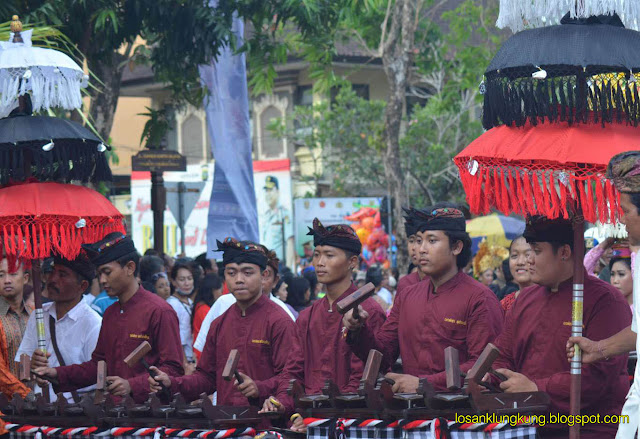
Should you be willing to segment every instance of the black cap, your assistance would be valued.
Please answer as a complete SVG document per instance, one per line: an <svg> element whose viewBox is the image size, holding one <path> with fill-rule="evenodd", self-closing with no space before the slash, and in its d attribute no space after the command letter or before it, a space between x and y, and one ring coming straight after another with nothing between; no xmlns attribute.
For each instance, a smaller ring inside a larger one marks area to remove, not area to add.
<svg viewBox="0 0 640 439"><path fill-rule="evenodd" d="M555 242L569 245L573 243L573 225L571 220L562 218L554 219L550 219L544 216L537 215L528 217L525 230L523 235L528 242Z"/></svg>
<svg viewBox="0 0 640 439"><path fill-rule="evenodd" d="M109 234L101 240L92 244L83 244L82 246L85 250L91 261L96 267L109 263L129 254L136 253L136 249L131 238L119 232L114 232Z"/></svg>
<svg viewBox="0 0 640 439"><path fill-rule="evenodd" d="M96 274L95 266L92 264L87 256L83 251L73 260L69 260L65 258L58 256L54 256L53 261L53 265L62 265L67 267L76 273L80 275L90 282L95 278Z"/></svg>
<svg viewBox="0 0 640 439"><path fill-rule="evenodd" d="M270 175L266 177L264 189L272 189L274 188L279 189L279 183L277 177Z"/></svg>

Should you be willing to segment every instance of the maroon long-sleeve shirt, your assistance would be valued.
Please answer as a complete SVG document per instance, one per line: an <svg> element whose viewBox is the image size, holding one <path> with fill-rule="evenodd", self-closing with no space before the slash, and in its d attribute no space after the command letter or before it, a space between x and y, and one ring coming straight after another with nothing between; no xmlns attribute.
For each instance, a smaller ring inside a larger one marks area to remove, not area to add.
<svg viewBox="0 0 640 439"><path fill-rule="evenodd" d="M357 290L356 286L352 284L344 293L329 306L329 302L326 296L316 302L310 307L301 312L296 322L298 334L298 343L296 352L288 365L288 372L291 378L300 380L304 385L306 394L314 394L321 393L327 379L331 379L339 388L342 393L355 392L357 388L363 372L364 364L352 351L351 347L346 342L342 322L342 316L337 310L336 306L338 302ZM369 314L368 323L377 330L385 320L385 315L379 304L372 299L367 299L361 305ZM283 397L282 391L279 396Z"/></svg>
<svg viewBox="0 0 640 439"><path fill-rule="evenodd" d="M198 366L194 374L187 376L172 378L172 392L180 391L187 401L197 399L202 392L209 394L217 390L217 404L224 405L247 406L248 402L246 397L234 387L233 382L222 380L222 373L229 354L232 349L238 349L240 357L237 370L247 375L256 383L259 393L260 404L268 397L275 394L280 385L279 380L287 380L283 373L286 363L296 344L295 324L282 308L262 294L258 301L243 312L237 304L232 305L226 312L212 322Z"/></svg>
<svg viewBox="0 0 640 439"><path fill-rule="evenodd" d="M424 280L420 278L418 271L413 272L408 274L400 278L397 285L396 294L397 294L414 285Z"/></svg>
<svg viewBox="0 0 640 439"><path fill-rule="evenodd" d="M370 349L376 349L383 353L382 369L390 367L400 355L402 359L404 373L427 379L436 390L446 390L446 380L444 358L444 349L451 345L459 351L460 369L465 372L470 368L488 343L493 341L501 331L503 322L503 313L496 296L488 288L462 272L458 272L454 277L439 287L436 292L430 279L418 283L397 295L389 317L380 330L376 331L367 321L358 333L349 338L352 342L353 351L361 358L366 358Z"/></svg>
<svg viewBox="0 0 640 439"><path fill-rule="evenodd" d="M524 375L536 383L540 391L548 392L551 399L550 413L569 414L570 366L566 356L566 343L571 334L572 306L572 279L561 283L557 292L552 292L543 286L533 286L523 290L507 313L504 330L495 343L502 353L494 364L493 368L506 368ZM627 355L621 355L608 360L582 366L581 415L601 414L601 418L608 414L620 414L629 386L627 367ZM631 324L631 313L628 304L620 292L609 284L589 275L585 272L583 313L583 335L592 340L600 340L610 337ZM617 429L617 424L586 424L581 430L582 438L597 438L614 437ZM568 427L555 425L546 425L540 432L542 437L568 437Z"/></svg>
<svg viewBox="0 0 640 439"><path fill-rule="evenodd" d="M131 394L135 401L141 403L147 399L150 391L147 372L141 363L132 368L128 367L123 360L144 341L148 341L152 347L152 351L144 357L148 364L157 367L172 376L184 374L182 365L183 353L179 332L179 325L176 313L164 300L140 286L134 295L124 305L117 302L105 311L97 344L90 361L80 364L56 368L60 385L56 387L56 391L68 391L88 386L96 383L98 361L105 360L107 364L107 374L127 379L131 387Z"/></svg>

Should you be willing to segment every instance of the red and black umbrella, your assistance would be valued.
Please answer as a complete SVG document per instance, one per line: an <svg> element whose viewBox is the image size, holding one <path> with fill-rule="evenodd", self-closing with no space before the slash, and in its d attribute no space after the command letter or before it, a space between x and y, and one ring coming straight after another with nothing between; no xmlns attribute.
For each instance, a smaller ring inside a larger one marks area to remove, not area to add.
<svg viewBox="0 0 640 439"><path fill-rule="evenodd" d="M599 123L626 122L636 126L640 121L640 102L637 82L640 78L640 32L625 29L617 15L592 17L585 19L570 19L567 14L560 25L522 31L509 38L499 50L485 72L481 90L484 94L483 115L483 126L487 129L504 124L520 126L549 122L564 121L571 123Z"/></svg>
<svg viewBox="0 0 640 439"><path fill-rule="evenodd" d="M0 254L6 255L11 270L17 260L37 260L47 257L53 253L72 260L80 253L82 244L95 242L112 232L118 231L125 233L122 214L100 193L82 186L49 182L28 182L0 189ZM41 295L41 285L39 267L35 266L32 271L36 319L38 332L38 347L46 353L46 346ZM48 391L44 391L45 397L48 397Z"/></svg>
<svg viewBox="0 0 640 439"><path fill-rule="evenodd" d="M100 193L83 186L50 182L39 182L13 185L0 189L0 238L3 244L4 253L8 256L24 259L38 259L45 258L54 253L72 260L79 254L82 244L97 242L109 233L118 231L125 233L122 214Z"/></svg>
<svg viewBox="0 0 640 439"><path fill-rule="evenodd" d="M618 123L609 124L604 127L594 124L572 126L565 122L540 124L536 127L529 125L522 128L501 126L488 130L455 157L454 161L460 172L462 182L472 213L486 213L495 208L506 214L515 213L523 215L544 215L550 218L572 217L574 222L574 265L572 313L572 336L582 336L584 273L582 265L584 254L584 217L589 221L615 222L620 218L619 195L610 181L605 178L607 164L614 155L621 152L640 149L640 129ZM571 415L580 414L581 360L580 350L576 348L576 354L571 362ZM579 438L579 425L570 429L571 438Z"/></svg>

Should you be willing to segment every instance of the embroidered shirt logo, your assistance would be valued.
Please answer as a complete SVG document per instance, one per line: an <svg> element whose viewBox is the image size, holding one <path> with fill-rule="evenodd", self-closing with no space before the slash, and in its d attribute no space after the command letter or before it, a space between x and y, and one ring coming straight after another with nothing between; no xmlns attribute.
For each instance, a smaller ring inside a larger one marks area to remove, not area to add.
<svg viewBox="0 0 640 439"><path fill-rule="evenodd" d="M149 340L151 338L147 335L143 334L134 334L133 333L129 334L129 336L130 338L139 339Z"/></svg>
<svg viewBox="0 0 640 439"><path fill-rule="evenodd" d="M270 342L266 340L256 339L252 339L251 343L259 344L270 345Z"/></svg>
<svg viewBox="0 0 640 439"><path fill-rule="evenodd" d="M466 326L467 324L467 322L466 321L458 320L450 318L444 318L444 321L447 322L459 325Z"/></svg>

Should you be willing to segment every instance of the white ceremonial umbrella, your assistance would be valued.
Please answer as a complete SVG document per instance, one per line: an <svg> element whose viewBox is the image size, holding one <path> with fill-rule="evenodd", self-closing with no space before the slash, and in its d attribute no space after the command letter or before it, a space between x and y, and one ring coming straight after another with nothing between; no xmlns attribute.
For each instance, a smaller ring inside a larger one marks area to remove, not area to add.
<svg viewBox="0 0 640 439"><path fill-rule="evenodd" d="M8 116L11 111L18 106L18 97L29 93L32 103L35 112L56 107L71 110L80 108L82 104L81 89L87 86L88 77L81 68L67 55L59 51L52 49L33 47L31 41L32 30L21 32L21 25L15 16L11 26L13 31L14 23L18 23L15 33L12 33L9 42L0 42L0 118ZM23 42L13 42L16 36L20 36Z"/></svg>
<svg viewBox="0 0 640 439"><path fill-rule="evenodd" d="M591 16L618 14L627 29L639 30L640 20L640 1L636 0L500 0L499 16L495 25L500 28L510 28L514 33L529 28L537 28L552 25L559 24L560 20L565 14L570 13L570 18L587 18Z"/></svg>

